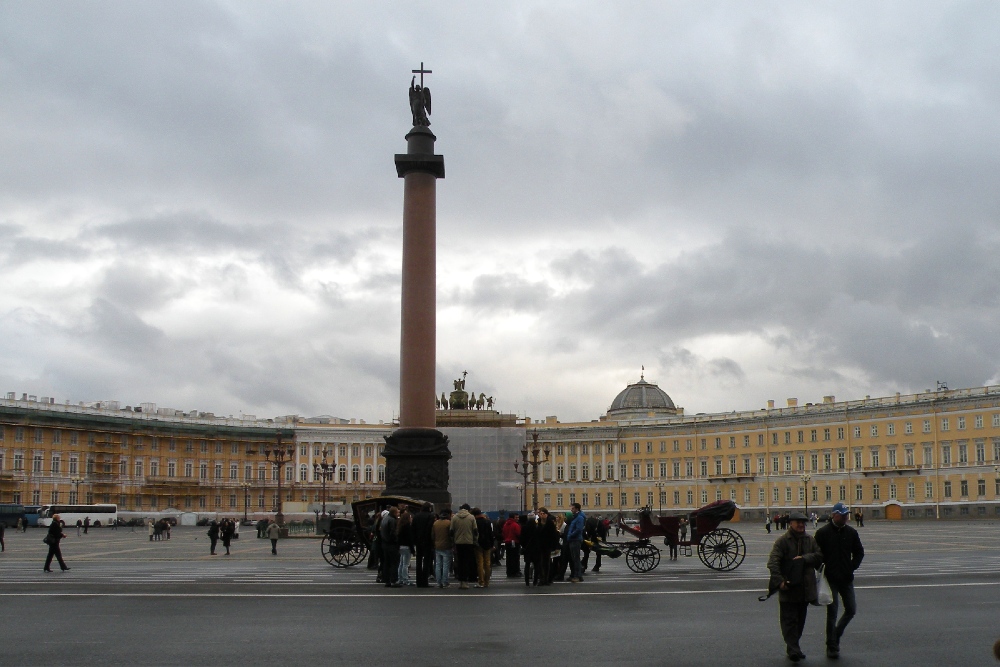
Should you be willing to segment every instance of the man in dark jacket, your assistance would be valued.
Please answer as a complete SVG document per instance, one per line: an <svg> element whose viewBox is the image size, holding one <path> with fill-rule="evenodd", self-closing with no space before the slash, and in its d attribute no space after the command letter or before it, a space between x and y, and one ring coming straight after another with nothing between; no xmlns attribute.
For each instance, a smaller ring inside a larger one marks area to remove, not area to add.
<svg viewBox="0 0 1000 667"><path fill-rule="evenodd" d="M800 512L792 512L789 517L790 529L775 541L767 563L770 574L769 591L779 591L779 620L788 658L794 662L804 659L799 643L804 627L809 604L817 600L815 569L822 565L822 553L815 539L805 532L807 516Z"/></svg>
<svg viewBox="0 0 1000 667"><path fill-rule="evenodd" d="M50 568L53 557L56 558L62 570L66 571L71 569L66 564L63 559L59 543L61 539L66 537L62 530L61 516L57 514L52 516L52 521L50 525L46 536L43 540L49 547L44 567L44 572L52 572Z"/></svg>
<svg viewBox="0 0 1000 667"><path fill-rule="evenodd" d="M815 533L815 538L822 552L825 565L825 575L831 587L833 602L827 606L826 632L827 658L839 658L839 643L846 627L856 613L856 601L853 583L855 570L859 567L864 556L864 549L857 531L846 523L851 511L842 503L837 503L832 510L830 522ZM838 597L843 600L844 612L838 622Z"/></svg>
<svg viewBox="0 0 1000 667"><path fill-rule="evenodd" d="M383 515L379 528L379 537L382 554L382 581L386 587L399 587L398 580L399 551L396 527L399 512L397 507L393 506L388 508L388 514Z"/></svg>
<svg viewBox="0 0 1000 667"><path fill-rule="evenodd" d="M495 541L492 521L478 508L473 508L472 513L475 518L478 535L474 551L476 560L477 582L476 587L481 588L489 587L492 571L492 558Z"/></svg>
<svg viewBox="0 0 1000 667"><path fill-rule="evenodd" d="M416 554L416 587L429 587L429 578L434 568L435 551L432 530L435 519L433 513L433 506L429 503L424 503L419 512L414 515L412 521L412 531Z"/></svg>

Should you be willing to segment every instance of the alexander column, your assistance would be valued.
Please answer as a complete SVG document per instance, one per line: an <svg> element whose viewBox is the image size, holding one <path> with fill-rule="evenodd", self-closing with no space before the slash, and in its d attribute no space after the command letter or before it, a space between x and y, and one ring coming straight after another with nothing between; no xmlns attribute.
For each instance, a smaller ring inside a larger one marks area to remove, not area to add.
<svg viewBox="0 0 1000 667"><path fill-rule="evenodd" d="M447 437L435 428L436 304L436 180L444 177L444 157L434 154L435 136L430 130L431 95L423 80L424 74L432 73L421 64L420 70L414 70L409 91L413 127L406 135L407 153L394 155L398 176L404 179L400 371L400 405L399 428L386 438L386 495L404 495L435 503L437 509L450 506L451 498L448 492L448 461L451 457ZM420 84L416 85L416 74L420 74Z"/></svg>

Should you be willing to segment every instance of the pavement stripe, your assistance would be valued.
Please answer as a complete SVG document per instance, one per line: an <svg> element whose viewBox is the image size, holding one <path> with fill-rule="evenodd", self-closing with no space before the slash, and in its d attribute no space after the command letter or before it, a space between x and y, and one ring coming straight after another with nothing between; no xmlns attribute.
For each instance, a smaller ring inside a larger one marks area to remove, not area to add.
<svg viewBox="0 0 1000 667"><path fill-rule="evenodd" d="M389 597L405 599L414 599L430 597L439 597L451 599L472 599L484 597L476 594L462 595L452 591L448 593L440 592L429 592L403 598L397 593L274 593L232 592L198 593L162 593L120 592L116 593L56 592L0 592L0 597L97 597L120 598L320 598L360 598ZM601 597L629 595L661 596L676 595L752 593L757 595L762 592L760 588L740 589L673 591L586 591L546 592L537 595L547 597ZM1000 586L1000 581L988 581L984 582L973 582L930 584L907 584L864 586L857 586L856 589L907 589L955 587L964 586ZM515 593L489 593L484 595L490 597L516 597L523 598L527 592Z"/></svg>

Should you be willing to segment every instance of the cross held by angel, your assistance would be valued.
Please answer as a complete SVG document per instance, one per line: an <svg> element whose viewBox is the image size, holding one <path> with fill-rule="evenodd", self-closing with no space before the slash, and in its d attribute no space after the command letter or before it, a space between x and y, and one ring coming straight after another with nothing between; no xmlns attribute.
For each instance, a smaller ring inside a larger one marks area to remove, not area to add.
<svg viewBox="0 0 1000 667"><path fill-rule="evenodd" d="M422 62L419 70L413 70L414 75L411 80L411 84L409 90L409 98L413 121L413 126L429 126L430 124L428 117L431 113L431 92L423 83L423 74L432 72L429 70L425 70ZM421 77L420 85L416 84L416 75L418 72Z"/></svg>

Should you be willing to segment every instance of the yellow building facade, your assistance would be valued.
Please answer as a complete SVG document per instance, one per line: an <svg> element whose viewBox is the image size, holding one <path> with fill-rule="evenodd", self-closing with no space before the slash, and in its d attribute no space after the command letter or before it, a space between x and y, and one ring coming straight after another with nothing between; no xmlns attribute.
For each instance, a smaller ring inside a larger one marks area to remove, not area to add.
<svg viewBox="0 0 1000 667"><path fill-rule="evenodd" d="M822 512L837 501L863 510L867 518L976 518L1000 516L1000 385L838 402L828 396L815 405L788 399L785 406L743 412L685 415L658 386L642 380L625 388L602 419L583 423L519 420L511 428L524 428L524 441L550 447L550 460L540 468L539 502L554 509L580 502L590 514L632 513L645 506L664 512L686 512L723 497L737 502L742 520L762 520L765 514L796 509ZM16 401L10 394L0 402L0 501L33 505L114 502L124 511L150 512L167 510L231 513L272 511L278 499L278 470L263 454L280 442L293 450L288 464L281 468L282 501L312 512L325 499L328 511L382 492L386 468L381 449L393 425L289 417L272 420L217 418L209 414L104 405L62 405L28 396ZM513 461L497 460L495 470L512 468ZM329 473L325 480L316 464L324 463Z"/></svg>
<svg viewBox="0 0 1000 667"><path fill-rule="evenodd" d="M633 512L645 505L662 512L686 512L718 499L735 500L743 520L762 520L767 513L807 508L820 513L838 501L862 510L867 518L967 518L1000 516L1000 386L836 402L831 396L816 404L801 405L789 398L785 407L770 407L756 411L686 416L667 397L656 400L657 386L641 381L622 392L642 388L650 405L614 406L601 421L576 424L541 423L527 427L537 431L539 444L548 446L552 455L539 486L540 502L557 509L578 501L591 513Z"/></svg>

